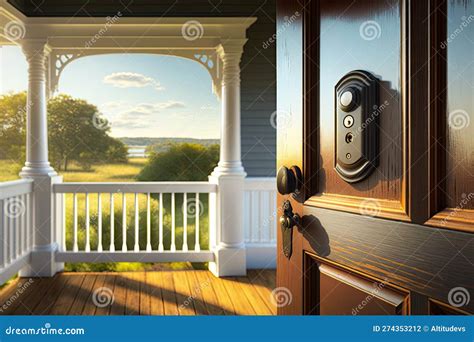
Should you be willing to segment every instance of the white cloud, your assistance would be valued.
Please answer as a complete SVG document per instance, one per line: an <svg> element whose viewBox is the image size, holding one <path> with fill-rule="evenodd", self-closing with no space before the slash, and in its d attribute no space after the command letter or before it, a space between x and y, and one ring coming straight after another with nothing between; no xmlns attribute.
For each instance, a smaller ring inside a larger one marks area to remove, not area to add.
<svg viewBox="0 0 474 342"><path fill-rule="evenodd" d="M126 109L130 108L130 105L127 103L123 101L111 101L101 104L99 107L100 110L104 112L111 112L122 111Z"/></svg>
<svg viewBox="0 0 474 342"><path fill-rule="evenodd" d="M184 102L170 100L170 101L154 103L140 103L133 106L119 102L106 103L100 107L104 110L109 109L113 112L112 127L131 128L149 128L157 123L158 116L161 115L163 110L180 108L184 108L185 106ZM163 115L167 116L170 114L165 114Z"/></svg>
<svg viewBox="0 0 474 342"><path fill-rule="evenodd" d="M157 108L164 109L183 108L185 107L185 104L183 102L170 100L162 103L160 103L154 104L159 107Z"/></svg>
<svg viewBox="0 0 474 342"><path fill-rule="evenodd" d="M146 116L140 115L140 113L131 112L124 113L112 121L112 128L125 128L129 129L138 128L146 128L151 126L150 117Z"/></svg>
<svg viewBox="0 0 474 342"><path fill-rule="evenodd" d="M158 81L155 81L155 89L159 91L164 90L165 90L165 87L161 85Z"/></svg>
<svg viewBox="0 0 474 342"><path fill-rule="evenodd" d="M119 72L117 73L113 73L104 77L103 82L112 86L120 88L134 88L153 87L157 90L164 90L164 87L156 80L152 78L139 73L123 72Z"/></svg>
<svg viewBox="0 0 474 342"><path fill-rule="evenodd" d="M109 102L104 103L99 106L100 110L106 113L113 114L118 114L126 112L139 112L145 114L149 114L158 113L163 110L185 108L186 104L180 101L171 100L163 102L149 103L145 102L134 105L123 101Z"/></svg>
<svg viewBox="0 0 474 342"><path fill-rule="evenodd" d="M204 105L200 107L200 110L203 111L212 111L216 110L216 107L215 107L211 105Z"/></svg>

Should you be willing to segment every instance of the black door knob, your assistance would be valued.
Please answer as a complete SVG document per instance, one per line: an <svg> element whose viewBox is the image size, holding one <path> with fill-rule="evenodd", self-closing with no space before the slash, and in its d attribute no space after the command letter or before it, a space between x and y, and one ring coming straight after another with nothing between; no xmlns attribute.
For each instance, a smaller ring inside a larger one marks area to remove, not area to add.
<svg viewBox="0 0 474 342"><path fill-rule="evenodd" d="M293 166L289 169L283 165L278 171L277 178L277 188L279 193L283 195L290 194L295 192L301 188L302 180L302 172L298 166Z"/></svg>

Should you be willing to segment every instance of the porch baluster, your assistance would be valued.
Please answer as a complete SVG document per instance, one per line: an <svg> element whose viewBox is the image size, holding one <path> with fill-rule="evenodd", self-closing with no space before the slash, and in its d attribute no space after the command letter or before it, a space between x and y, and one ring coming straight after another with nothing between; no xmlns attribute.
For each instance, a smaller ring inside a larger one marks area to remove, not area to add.
<svg viewBox="0 0 474 342"><path fill-rule="evenodd" d="M195 202L196 209L195 210L195 247L195 251L200 251L200 241L199 224L200 208L199 203L200 205L199 197L199 193L196 193Z"/></svg>
<svg viewBox="0 0 474 342"><path fill-rule="evenodd" d="M150 193L147 193L147 241L146 250L147 252L151 252L152 249L151 244L151 221L150 202Z"/></svg>
<svg viewBox="0 0 474 342"><path fill-rule="evenodd" d="M16 213L12 218L14 223L13 227L14 231L14 249L12 259L15 260L20 254L21 256L20 247L20 238L21 240L20 229L21 229L20 225L22 213L22 209L20 207L20 212L18 212L18 216ZM15 196L15 199L16 203L20 203L21 200L19 196Z"/></svg>
<svg viewBox="0 0 474 342"><path fill-rule="evenodd" d="M138 197L138 193L135 193L134 200L135 198L135 238L134 251L137 252L140 250L139 241L139 208Z"/></svg>
<svg viewBox="0 0 474 342"><path fill-rule="evenodd" d="M28 249L32 248L34 244L34 239L33 232L34 234L33 227L33 213L31 210L32 206L31 194L28 194L27 197L26 207L28 208L27 223L27 237L26 235ZM64 237L65 235L66 230L64 230Z"/></svg>
<svg viewBox="0 0 474 342"><path fill-rule="evenodd" d="M17 243L18 243L17 251L18 255L23 255L23 251L25 250L25 214L26 216L25 210L26 212L25 203L25 195L20 195L20 202L23 207L23 209L20 217L19 218L19 222L18 235L18 239Z"/></svg>
<svg viewBox="0 0 474 342"><path fill-rule="evenodd" d="M77 193L74 193L73 196L73 251L76 252L78 251L78 224L77 205Z"/></svg>
<svg viewBox="0 0 474 342"><path fill-rule="evenodd" d="M175 236L175 228L176 230L175 223L175 193L172 193L171 196L171 217L172 221L171 240L171 244L170 248L172 252L176 251Z"/></svg>
<svg viewBox="0 0 474 342"><path fill-rule="evenodd" d="M11 215L8 215L7 213L8 221L7 219L8 235L8 248L7 263L11 263L13 259L12 256L13 238L12 219Z"/></svg>
<svg viewBox="0 0 474 342"><path fill-rule="evenodd" d="M114 214L114 194L112 193L110 193L110 245L109 250L112 252L116 251L115 250L115 238L114 233L115 235L114 228L114 219L115 221Z"/></svg>
<svg viewBox="0 0 474 342"><path fill-rule="evenodd" d="M62 250L66 252L66 234L67 230L66 211L66 203L67 195L65 194L61 194L62 212L62 224L63 224L62 228L62 232L61 237L62 235L62 242L61 240L62 246ZM27 195L27 208L30 208L29 203L29 195ZM29 241L30 233L28 228L27 231L28 236L27 237L28 241ZM27 242L28 245L30 243L28 242ZM28 214L31 215L31 213Z"/></svg>
<svg viewBox="0 0 474 342"><path fill-rule="evenodd" d="M97 248L98 252L102 252L103 251L102 240L102 200L101 193L99 193L97 194L98 198L98 223L97 233L98 237L98 246Z"/></svg>
<svg viewBox="0 0 474 342"><path fill-rule="evenodd" d="M85 216L86 232L86 237L85 250L86 252L90 252L90 222L89 203L89 193L86 193L85 196L85 210L86 218Z"/></svg>
<svg viewBox="0 0 474 342"><path fill-rule="evenodd" d="M184 193L183 196L183 243L182 250L184 251L188 251L187 236L187 193Z"/></svg>
<svg viewBox="0 0 474 342"><path fill-rule="evenodd" d="M163 252L164 248L163 243L163 195L161 192L159 195L159 243L158 250L159 252Z"/></svg>
<svg viewBox="0 0 474 342"><path fill-rule="evenodd" d="M126 228L127 230L127 225L126 218L127 220L126 213L126 195L124 192L122 195L122 252L127 252L127 233Z"/></svg>

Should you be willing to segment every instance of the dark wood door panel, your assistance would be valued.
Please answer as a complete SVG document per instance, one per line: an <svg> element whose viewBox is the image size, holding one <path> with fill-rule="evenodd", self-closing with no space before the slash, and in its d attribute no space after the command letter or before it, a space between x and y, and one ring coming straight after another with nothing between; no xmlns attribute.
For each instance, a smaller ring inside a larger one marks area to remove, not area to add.
<svg viewBox="0 0 474 342"><path fill-rule="evenodd" d="M473 95L474 89L474 25L470 25L474 20L474 1L464 1L460 2L448 1L446 12L448 24L447 33L451 39L446 43L447 57L447 100L447 108L445 116L447 137L446 142L446 153L447 157L446 174L447 179L446 186L447 193L445 205L449 208L456 208L470 194L474 191L474 122L472 122L474 113L474 99ZM469 198L463 205L463 209L474 209L474 198Z"/></svg>
<svg viewBox="0 0 474 342"><path fill-rule="evenodd" d="M318 263L317 272L318 279L317 290L319 293L319 300L315 306L305 313L313 315L315 310L321 315L398 315L407 313L408 295L395 290L391 288L384 282L369 280L346 271L323 263Z"/></svg>
<svg viewBox="0 0 474 342"><path fill-rule="evenodd" d="M395 200L401 201L402 155L402 117L401 94L401 29L400 2L396 0L383 1L373 0L338 0L319 0L320 24L320 47L319 64L320 68L319 121L319 144L320 148L319 193L324 193ZM379 151L378 156L379 164L375 171L365 180L354 184L348 184L334 171L334 162L335 121L334 106L335 100L334 87L343 76L353 70L362 70L370 72L380 80L380 98L378 107L370 109L373 113L372 120L378 117L379 123Z"/></svg>
<svg viewBox="0 0 474 342"><path fill-rule="evenodd" d="M278 256L277 285L290 291L293 301L278 309L279 314L352 314L353 305L369 296L377 299L361 313L426 314L474 313L474 301L468 300L458 305L452 293L459 290L470 297L474 292L474 235L467 232L474 232L473 155L473 124L469 122L461 129L453 127L451 111L461 108L470 115L474 109L473 97L468 94L474 84L472 57L473 44L464 35L457 35L455 44L441 46L460 21L470 20L474 1L426 0L354 0L317 0L297 2L288 0L278 0L278 92L277 107L281 123L278 127L278 166L300 166L304 174L304 185L297 194L278 197L279 208L285 199L291 202L295 213L302 216L302 227L293 229L293 253L290 259L283 255L281 230L278 226ZM359 183L346 184L334 171L334 86L342 75L353 69L362 69L372 72L382 81L381 102L389 101L380 116L380 145L379 166L375 172ZM371 288L382 282L386 291L377 297ZM364 26L370 25L375 38L363 39ZM465 35L473 35L471 26ZM465 79L458 83L456 77ZM288 18L296 19L289 24Z"/></svg>
<svg viewBox="0 0 474 342"><path fill-rule="evenodd" d="M474 238L471 234L406 223L390 221L352 214L305 206L303 220L303 249L333 262L388 282L395 285L439 301L449 305L449 291L454 288L461 287L474 294ZM462 309L474 313L474 301L470 301Z"/></svg>
<svg viewBox="0 0 474 342"><path fill-rule="evenodd" d="M358 213L366 204L378 206L377 216L391 219L411 221L407 198L408 176L407 167L408 154L406 150L407 118L405 105L407 85L403 61L405 57L407 37L406 22L406 1L401 0L379 1L372 0L342 1L319 0L310 2L306 10L312 14L306 24L308 52L312 55L306 62L307 97L305 131L305 180L311 188L306 198L311 197L310 204L318 207ZM334 147L335 143L335 99L334 88L339 79L348 72L357 69L367 71L379 79L380 87L378 105L371 109L368 120L376 122L378 140L375 166L375 171L362 181L350 184L343 180L334 169L335 163Z"/></svg>
<svg viewBox="0 0 474 342"><path fill-rule="evenodd" d="M457 308L452 307L436 301L430 300L428 304L429 304L429 315L467 315L470 314L466 312Z"/></svg>

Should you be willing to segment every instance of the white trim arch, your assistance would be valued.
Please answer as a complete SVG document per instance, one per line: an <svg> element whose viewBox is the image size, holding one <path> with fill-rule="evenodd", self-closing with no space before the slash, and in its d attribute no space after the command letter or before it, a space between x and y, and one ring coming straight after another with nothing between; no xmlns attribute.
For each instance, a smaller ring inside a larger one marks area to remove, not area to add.
<svg viewBox="0 0 474 342"><path fill-rule="evenodd" d="M221 95L222 61L216 51L212 50L203 50L199 52L194 52L190 50L182 50L160 51L151 49L147 51L145 49L140 51L133 51L130 53L163 56L167 56L186 59L195 62L206 69L211 77L213 93L220 99ZM56 49L52 49L48 57L47 68L47 86L49 98L55 95L58 91L59 82L63 71L69 64L79 59L93 56L119 54L125 53L117 50L109 51L103 51L99 50L76 52L68 52Z"/></svg>

